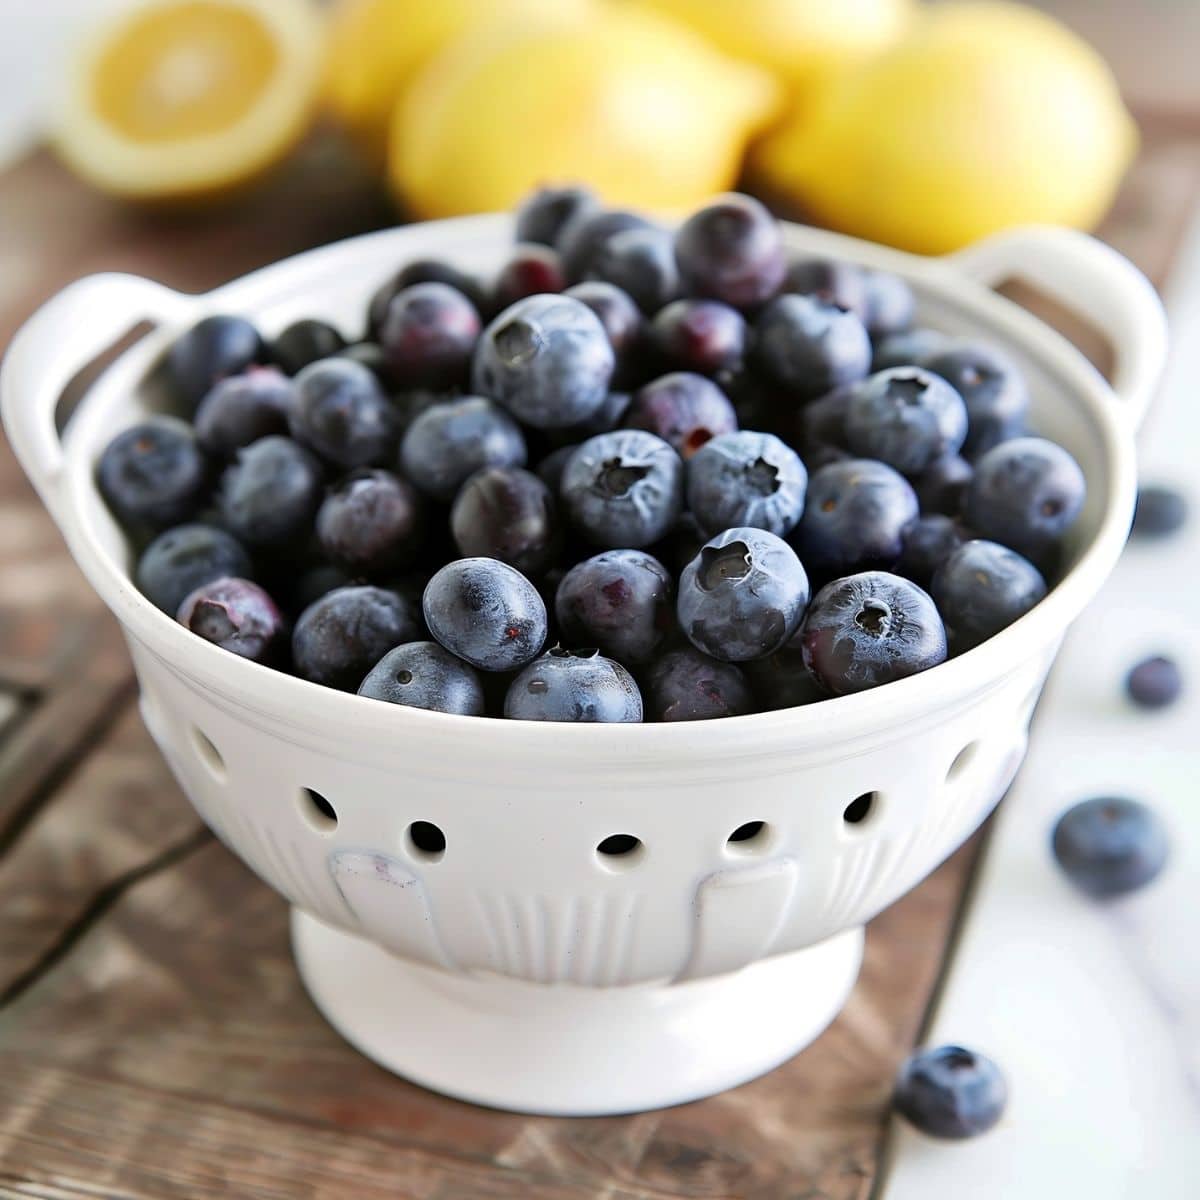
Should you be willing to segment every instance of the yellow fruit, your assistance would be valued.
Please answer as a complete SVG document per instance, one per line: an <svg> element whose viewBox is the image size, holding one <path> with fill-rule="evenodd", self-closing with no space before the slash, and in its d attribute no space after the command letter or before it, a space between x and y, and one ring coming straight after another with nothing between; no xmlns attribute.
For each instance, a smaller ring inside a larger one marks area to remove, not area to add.
<svg viewBox="0 0 1200 1200"><path fill-rule="evenodd" d="M832 86L809 112L800 112L762 142L754 162L762 180L773 193L791 198L823 222L858 235L926 253L946 252L1006 226L1042 222L1089 228L1102 217L1136 148L1136 131L1106 65L1094 50L1053 19L1024 6L993 1L933 7L904 41Z"/></svg>
<svg viewBox="0 0 1200 1200"><path fill-rule="evenodd" d="M382 161L386 148L388 126L397 101L416 72L435 55L461 35L491 24L534 24L562 13L582 13L591 8L595 0L340 0L333 12L326 69L325 96L330 108L372 160Z"/></svg>
<svg viewBox="0 0 1200 1200"><path fill-rule="evenodd" d="M691 31L640 11L615 6L592 19L563 21L537 29L471 37L434 59L412 85L398 109L391 133L389 172L393 185L415 214L436 217L509 208L538 183L575 180L591 183L608 202L652 209L683 209L735 183L748 137L774 115L777 88L761 70L726 59Z"/></svg>
<svg viewBox="0 0 1200 1200"><path fill-rule="evenodd" d="M692 26L726 53L755 62L772 70L802 97L807 97L827 78L897 40L914 12L913 0L641 0L648 5Z"/></svg>
<svg viewBox="0 0 1200 1200"><path fill-rule="evenodd" d="M89 40L72 73L57 116L53 136L59 154L78 174L105 191L144 200L187 199L227 190L259 175L286 155L309 127L319 81L322 25L310 0L156 0L127 11Z"/></svg>

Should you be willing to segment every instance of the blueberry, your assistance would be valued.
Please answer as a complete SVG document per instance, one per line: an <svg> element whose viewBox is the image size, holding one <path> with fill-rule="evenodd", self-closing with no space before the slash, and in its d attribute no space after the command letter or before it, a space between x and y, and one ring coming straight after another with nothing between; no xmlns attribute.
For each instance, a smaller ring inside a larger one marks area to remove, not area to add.
<svg viewBox="0 0 1200 1200"><path fill-rule="evenodd" d="M689 646L670 651L653 663L646 675L648 709L655 720L664 722L691 721L744 715L755 711L754 697L743 670L732 663L718 661Z"/></svg>
<svg viewBox="0 0 1200 1200"><path fill-rule="evenodd" d="M383 656L366 676L358 688L359 695L391 703L440 712L471 716L484 716L485 710L483 682L473 668L435 642L415 641L396 647Z"/></svg>
<svg viewBox="0 0 1200 1200"><path fill-rule="evenodd" d="M239 451L235 460L225 471L220 482L218 501L221 516L231 531L247 545L253 547L284 548L307 537L321 499L322 471L315 458L293 440L279 436L271 436L255 442Z"/></svg>
<svg viewBox="0 0 1200 1200"><path fill-rule="evenodd" d="M915 1053L902 1066L898 1076L894 1098L895 1109L917 1129L933 1137L948 1139L964 1139L984 1133L995 1126L1003 1114L1008 1098L1007 1083L994 1061L979 1053L953 1044Z"/></svg>
<svg viewBox="0 0 1200 1200"><path fill-rule="evenodd" d="M222 457L232 456L237 450L264 436L288 433L289 413L295 397L294 386L277 368L250 368L246 373L221 380L200 402L194 418L196 436L201 446L211 454Z"/></svg>
<svg viewBox="0 0 1200 1200"><path fill-rule="evenodd" d="M935 572L930 588L944 619L951 649L956 654L969 650L1004 629L1037 604L1046 595L1046 583L1036 567L1014 551L995 542L976 539L963 543Z"/></svg>
<svg viewBox="0 0 1200 1200"><path fill-rule="evenodd" d="M360 469L341 480L325 497L316 515L316 532L323 552L336 563L355 573L377 575L396 570L412 560L420 545L422 534L420 497L407 481L381 469Z"/></svg>
<svg viewBox="0 0 1200 1200"><path fill-rule="evenodd" d="M836 389L817 399L808 402L799 412L797 427L797 439L809 466L811 456L825 448L830 448L847 451L845 456L849 457L846 441L846 417L850 399L857 384L849 384Z"/></svg>
<svg viewBox="0 0 1200 1200"><path fill-rule="evenodd" d="M166 367L174 388L184 401L193 406L201 400L220 379L240 373L252 364L266 362L268 355L263 340L255 327L244 318L224 315L214 315L204 319L176 339L167 353Z"/></svg>
<svg viewBox="0 0 1200 1200"><path fill-rule="evenodd" d="M346 340L336 328L324 321L313 319L302 319L290 325L275 338L271 345L271 360L289 375L294 375L311 363L340 353L347 345Z"/></svg>
<svg viewBox="0 0 1200 1200"><path fill-rule="evenodd" d="M561 255L569 281L577 283L587 278L597 256L609 238L624 231L651 227L651 222L641 215L626 210L608 209L590 209L576 213L562 228L555 244Z"/></svg>
<svg viewBox="0 0 1200 1200"><path fill-rule="evenodd" d="M156 530L185 521L197 512L207 493L207 465L191 427L171 417L155 416L125 430L112 439L100 456L96 469L97 486L114 516L126 527Z"/></svg>
<svg viewBox="0 0 1200 1200"><path fill-rule="evenodd" d="M919 327L902 332L892 333L881 337L875 344L871 369L876 371L905 366L925 366L928 360L953 346L953 339L948 335L933 329Z"/></svg>
<svg viewBox="0 0 1200 1200"><path fill-rule="evenodd" d="M516 212L516 241L555 246L566 226L571 222L598 209L599 201L591 190L583 186L542 187L522 201Z"/></svg>
<svg viewBox="0 0 1200 1200"><path fill-rule="evenodd" d="M333 563L319 563L306 569L297 577L284 598L290 612L298 614L329 592L359 582L343 568Z"/></svg>
<svg viewBox="0 0 1200 1200"><path fill-rule="evenodd" d="M902 536L902 552L896 567L896 571L928 590L936 570L967 540L967 536L957 522L950 517L936 513L918 518L905 527Z"/></svg>
<svg viewBox="0 0 1200 1200"><path fill-rule="evenodd" d="M794 260L789 266L783 284L783 292L813 296L827 303L852 312L866 325L869 315L866 272L857 265L839 260L811 258Z"/></svg>
<svg viewBox="0 0 1200 1200"><path fill-rule="evenodd" d="M271 597L258 585L243 578L223 577L202 584L186 597L177 612L178 621L196 635L230 652L259 663L270 663L275 659L282 640L284 628L283 618Z"/></svg>
<svg viewBox="0 0 1200 1200"><path fill-rule="evenodd" d="M762 711L772 711L802 706L828 698L828 694L815 679L804 664L802 650L793 638L792 643L770 656L744 664L743 669L753 689L758 707Z"/></svg>
<svg viewBox="0 0 1200 1200"><path fill-rule="evenodd" d="M289 415L293 436L333 464L346 468L384 464L392 456L399 437L399 418L373 373L361 364L345 358L331 358L311 364L296 377L296 398Z"/></svg>
<svg viewBox="0 0 1200 1200"><path fill-rule="evenodd" d="M1099 797L1080 802L1067 810L1055 824L1051 840L1054 856L1071 881L1087 894L1099 899L1113 898L1139 889L1158 876L1168 859L1169 843L1165 826L1154 811L1135 800L1117 797Z"/></svg>
<svg viewBox="0 0 1200 1200"><path fill-rule="evenodd" d="M810 477L803 516L793 539L808 567L826 574L839 575L872 568L890 568L901 557L903 529L918 516L918 502L910 484L890 466L872 460L853 459L827 464Z"/></svg>
<svg viewBox="0 0 1200 1200"><path fill-rule="evenodd" d="M836 696L860 692L922 672L944 661L947 655L946 632L934 602L925 591L910 581L884 571L869 571L833 581L818 592L808 610L800 639L805 663L817 681Z"/></svg>
<svg viewBox="0 0 1200 1200"><path fill-rule="evenodd" d="M440 644L472 665L488 671L511 671L531 661L540 651L547 635L547 615L545 605L535 586L515 568L490 558L465 558L446 564L430 579L423 596L423 610L429 630Z"/></svg>
<svg viewBox="0 0 1200 1200"><path fill-rule="evenodd" d="M677 519L683 507L684 467L679 455L663 440L642 430L622 430L590 438L576 449L563 472L560 494L573 524L595 545L612 548L644 548L665 535Z"/></svg>
<svg viewBox="0 0 1200 1200"><path fill-rule="evenodd" d="M679 294L679 277L675 259L673 234L659 227L648 225L619 231L604 240L597 248L586 271L586 278L604 281L619 287L629 295L644 313L652 315Z"/></svg>
<svg viewBox="0 0 1200 1200"><path fill-rule="evenodd" d="M635 351L641 339L643 322L641 312L629 295L614 285L597 280L588 280L567 288L564 294L583 303L597 316L605 330L618 361L623 363Z"/></svg>
<svg viewBox="0 0 1200 1200"><path fill-rule="evenodd" d="M772 654L788 642L799 626L810 595L807 574L790 546L768 531L749 528L730 528L708 541L680 578L677 613L681 629L696 648L720 661L746 661Z"/></svg>
<svg viewBox="0 0 1200 1200"><path fill-rule="evenodd" d="M908 331L915 314L915 298L909 284L901 277L890 272L868 271L866 275L866 311L865 324L873 340L897 336Z"/></svg>
<svg viewBox="0 0 1200 1200"><path fill-rule="evenodd" d="M746 322L739 311L717 300L681 299L666 305L655 316L650 327L651 344L660 361L672 368L708 375L740 371L745 354L747 338Z"/></svg>
<svg viewBox="0 0 1200 1200"><path fill-rule="evenodd" d="M947 380L963 398L968 414L969 428L964 450L968 457L976 457L1003 442L1023 434L1030 400L1028 387L1018 367L1005 354L993 347L976 344L956 344L927 357L922 365Z"/></svg>
<svg viewBox="0 0 1200 1200"><path fill-rule="evenodd" d="M973 476L973 467L958 454L944 456L936 460L923 470L912 482L923 512L955 516L961 511L967 489Z"/></svg>
<svg viewBox="0 0 1200 1200"><path fill-rule="evenodd" d="M512 682L505 697L504 716L510 719L586 723L637 723L643 720L642 696L634 679L624 667L594 650L569 651L556 647L529 664Z"/></svg>
<svg viewBox="0 0 1200 1200"><path fill-rule="evenodd" d="M526 444L520 429L508 413L489 400L478 396L465 396L432 405L416 416L405 433L401 444L400 461L407 476L425 493L440 501L451 501L463 482L478 469L489 466L522 467L526 461Z"/></svg>
<svg viewBox="0 0 1200 1200"><path fill-rule="evenodd" d="M1081 511L1086 493L1086 480L1077 462L1063 447L1042 438L1026 437L1007 441L993 448L976 461L973 477L965 495L964 515L969 525L983 537L998 541L1037 563L1055 551Z"/></svg>
<svg viewBox="0 0 1200 1200"><path fill-rule="evenodd" d="M705 443L692 457L687 468L687 505L702 527L712 534L737 525L758 528L782 536L790 532L799 521L804 508L808 474L799 456L778 438L768 433L742 431L722 434Z"/></svg>
<svg viewBox="0 0 1200 1200"><path fill-rule="evenodd" d="M252 573L251 560L242 545L226 531L205 524L186 524L177 526L158 535L140 556L135 574L138 589L156 606L174 617L186 597L197 588L216 579L228 576L244 578Z"/></svg>
<svg viewBox="0 0 1200 1200"><path fill-rule="evenodd" d="M575 565L563 576L555 594L555 614L562 637L574 645L596 646L604 654L630 667L649 662L673 627L674 584L670 573L654 556L638 550L622 549L607 551Z"/></svg>
<svg viewBox="0 0 1200 1200"><path fill-rule="evenodd" d="M1126 679L1126 690L1132 701L1140 707L1151 709L1165 708L1175 703L1181 694L1183 685L1182 675L1176 661L1162 656L1154 656L1140 662L1132 668Z"/></svg>
<svg viewBox="0 0 1200 1200"><path fill-rule="evenodd" d="M1188 503L1186 497L1174 488L1150 484L1139 487L1133 520L1132 531L1137 537L1149 539L1163 537L1174 533L1186 523L1188 515Z"/></svg>
<svg viewBox="0 0 1200 1200"><path fill-rule="evenodd" d="M411 286L399 291L389 302L379 333L379 340L393 378L403 387L442 388L465 381L472 352L482 329L480 317L475 307L460 291L446 284L430 282Z"/></svg>
<svg viewBox="0 0 1200 1200"><path fill-rule="evenodd" d="M717 385L702 375L680 371L665 375L647 384L637 392L625 417L626 427L645 430L661 438L686 460L715 436L737 430L737 418L731 402Z"/></svg>
<svg viewBox="0 0 1200 1200"><path fill-rule="evenodd" d="M680 276L685 289L690 295L720 300L736 308L747 309L760 305L776 294L784 280L786 265L780 226L763 205L753 198L739 194L728 194L720 197L688 218L676 233L675 250Z"/></svg>
<svg viewBox="0 0 1200 1200"><path fill-rule="evenodd" d="M532 296L518 302L502 312L484 331L475 351L472 373L474 389L497 400L526 424L539 428L562 428L583 421L604 403L615 366L615 354L601 321L584 303L569 296Z"/></svg>
<svg viewBox="0 0 1200 1200"><path fill-rule="evenodd" d="M535 475L518 467L489 467L476 472L462 485L451 510L450 525L455 544L463 557L491 558L509 564L527 576L538 576L551 565L561 549L562 532L554 500L545 483Z"/></svg>
<svg viewBox="0 0 1200 1200"><path fill-rule="evenodd" d="M376 290L369 303L367 319L367 339L378 342L391 301L399 292L419 284L435 283L452 287L463 295L480 314L486 309L486 296L483 288L477 279L451 264L436 259L418 259L408 264Z"/></svg>
<svg viewBox="0 0 1200 1200"><path fill-rule="evenodd" d="M577 448L577 444L569 444L555 449L545 456L536 468L536 473L555 496L559 495L561 490L561 480L567 464Z"/></svg>
<svg viewBox="0 0 1200 1200"><path fill-rule="evenodd" d="M328 592L304 610L296 623L292 639L292 653L297 674L306 679L345 691L355 691L369 670L393 647L416 640L420 635L419 621L410 603L397 592L373 586L348 586Z"/></svg>
<svg viewBox="0 0 1200 1200"><path fill-rule="evenodd" d="M767 380L803 400L819 397L837 387L866 377L871 361L871 345L863 323L852 313L809 296L784 294L769 303L755 322L751 363Z"/></svg>
<svg viewBox="0 0 1200 1200"><path fill-rule="evenodd" d="M862 457L875 458L909 474L920 473L940 457L958 453L967 433L967 413L962 398L941 377L916 367L891 368L869 377L851 391L845 414L845 432L849 449Z"/></svg>
<svg viewBox="0 0 1200 1200"><path fill-rule="evenodd" d="M534 243L518 244L500 271L493 286L493 309L500 310L528 296L562 292L566 286L565 274L560 257L556 251L547 246Z"/></svg>
<svg viewBox="0 0 1200 1200"><path fill-rule="evenodd" d="M599 434L612 432L622 425L631 407L633 398L628 392L609 392L600 407L584 420L565 429L549 431L547 435L548 440L555 443L562 441L574 445Z"/></svg>

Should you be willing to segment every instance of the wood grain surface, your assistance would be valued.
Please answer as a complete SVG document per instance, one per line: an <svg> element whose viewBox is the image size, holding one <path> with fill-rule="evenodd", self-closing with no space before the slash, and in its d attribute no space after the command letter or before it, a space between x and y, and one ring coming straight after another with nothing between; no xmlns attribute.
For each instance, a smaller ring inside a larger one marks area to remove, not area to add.
<svg viewBox="0 0 1200 1200"><path fill-rule="evenodd" d="M5 445L0 448L0 1196L53 1200L234 1197L459 1200L642 1200L695 1197L753 1200L865 1200L877 1179L882 1123L894 1069L919 1033L979 844L974 841L869 927L863 974L843 1014L814 1047L765 1078L703 1102L634 1117L561 1121L505 1115L442 1099L399 1080L359 1057L316 1014L301 989L288 952L285 905L204 831L141 727L121 636L77 571ZM182 221L135 215L80 188L46 155L36 155L0 178L0 346L39 303L76 276L102 268L138 271L185 289L202 289L304 247L378 226L390 219L382 196L318 144L267 189L239 208ZM1103 235L1160 281L1168 269L1186 215L1200 194L1200 105L1163 101L1161 88L1148 108L1147 141ZM1092 16L1112 21L1114 4L1099 4Z"/></svg>

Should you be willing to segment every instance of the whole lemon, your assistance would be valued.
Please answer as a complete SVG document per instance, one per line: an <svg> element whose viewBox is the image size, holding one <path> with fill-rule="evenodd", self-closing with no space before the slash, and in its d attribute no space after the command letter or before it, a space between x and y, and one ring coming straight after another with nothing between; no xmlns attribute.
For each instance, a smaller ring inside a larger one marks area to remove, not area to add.
<svg viewBox="0 0 1200 1200"><path fill-rule="evenodd" d="M756 68L726 59L690 30L639 11L615 6L595 17L469 37L431 61L404 95L392 127L389 164L390 180L413 213L426 218L509 208L534 186L548 181L579 180L594 186L608 202L654 209L683 209L735 183L749 136L774 115L778 90L772 78Z"/></svg>
<svg viewBox="0 0 1200 1200"><path fill-rule="evenodd" d="M1105 63L1093 49L1056 21L1023 5L977 1L929 9L903 41L829 87L810 110L798 111L759 145L754 168L770 191L796 202L823 222L855 234L925 253L946 252L1002 228L1023 223L1055 223L1088 228L1102 217L1136 148L1136 131Z"/></svg>
<svg viewBox="0 0 1200 1200"><path fill-rule="evenodd" d="M381 161L385 151L388 125L399 96L416 72L434 55L464 33L490 25L532 22L589 9L595 0L338 0L331 13L324 93L327 105L370 157Z"/></svg>
<svg viewBox="0 0 1200 1200"><path fill-rule="evenodd" d="M804 98L828 78L898 39L915 10L911 0L736 0L640 0L645 4L690 25L728 54L757 63L771 70Z"/></svg>

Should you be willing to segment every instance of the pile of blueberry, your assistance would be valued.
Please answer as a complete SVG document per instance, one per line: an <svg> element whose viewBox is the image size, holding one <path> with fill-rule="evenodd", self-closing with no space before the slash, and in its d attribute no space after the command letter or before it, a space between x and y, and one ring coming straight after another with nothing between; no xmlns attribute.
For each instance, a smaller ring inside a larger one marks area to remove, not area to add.
<svg viewBox="0 0 1200 1200"><path fill-rule="evenodd" d="M719 198L672 231L631 212L605 209L583 188L539 191L517 213L517 246L489 285L442 261L412 261L370 299L364 339L352 344L324 321L298 321L269 343L242 317L210 316L177 339L162 365L177 415L156 415L117 435L97 463L98 489L139 550L135 579L146 597L198 635L232 652L326 685L401 704L455 713L553 721L693 720L783 708L875 687L924 670L991 637L1040 601L1055 575L1062 541L1084 504L1084 475L1065 449L1027 433L1028 386L998 349L913 326L914 299L904 280L835 261L788 258L778 224L757 201L737 194Z"/></svg>

